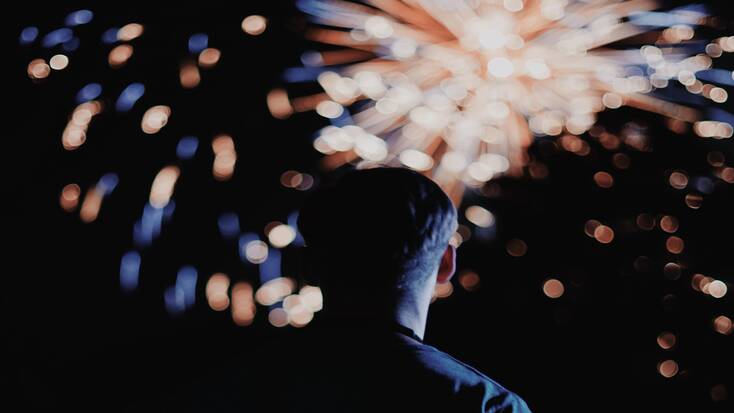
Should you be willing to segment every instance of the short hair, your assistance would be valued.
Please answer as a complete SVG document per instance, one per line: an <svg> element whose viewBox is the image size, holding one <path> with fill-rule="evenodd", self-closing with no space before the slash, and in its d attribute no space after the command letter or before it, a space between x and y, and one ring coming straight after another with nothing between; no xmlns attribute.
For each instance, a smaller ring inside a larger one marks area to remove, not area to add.
<svg viewBox="0 0 734 413"><path fill-rule="evenodd" d="M431 275L439 265L440 259L457 227L457 212L450 199L436 183L417 172L400 168L373 168L348 172L334 184L321 187L308 197L299 214L298 227L305 241L312 269L322 286L337 285L344 287L370 285L377 288L403 289Z"/></svg>

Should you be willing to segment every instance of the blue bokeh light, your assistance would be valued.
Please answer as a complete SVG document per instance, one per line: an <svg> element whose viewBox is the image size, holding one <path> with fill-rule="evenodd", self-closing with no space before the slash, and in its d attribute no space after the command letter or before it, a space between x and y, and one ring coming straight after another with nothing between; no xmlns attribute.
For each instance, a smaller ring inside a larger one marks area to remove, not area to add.
<svg viewBox="0 0 734 413"><path fill-rule="evenodd" d="M188 41L188 48L191 54L195 54L200 52L208 47L208 36L203 33L198 33L191 36Z"/></svg>
<svg viewBox="0 0 734 413"><path fill-rule="evenodd" d="M139 273L141 262L141 258L139 253L135 251L130 251L122 256L120 267L120 285L122 290L128 292L134 291L137 287L139 282Z"/></svg>
<svg viewBox="0 0 734 413"><path fill-rule="evenodd" d="M70 41L73 37L73 31L68 28L62 28L52 31L45 35L42 41L42 46L48 48L53 47L66 42Z"/></svg>
<svg viewBox="0 0 734 413"><path fill-rule="evenodd" d="M109 195L116 187L119 181L118 175L114 173L107 173L101 177L97 184L97 188L105 195Z"/></svg>
<svg viewBox="0 0 734 413"><path fill-rule="evenodd" d="M224 238L229 239L233 238L240 233L240 225L238 216L232 212L226 212L221 214L218 220L218 226L221 234Z"/></svg>
<svg viewBox="0 0 734 413"><path fill-rule="evenodd" d="M34 26L30 26L23 29L20 34L19 39L20 44L25 45L30 44L35 41L39 33L38 28Z"/></svg>
<svg viewBox="0 0 734 413"><path fill-rule="evenodd" d="M102 90L102 86L97 83L90 83L79 90L76 96L77 103L83 103L94 99L100 96Z"/></svg>
<svg viewBox="0 0 734 413"><path fill-rule="evenodd" d="M142 97L145 91L145 86L141 83L131 83L121 92L116 102L115 107L117 111L124 112L131 110L136 102Z"/></svg>
<svg viewBox="0 0 734 413"><path fill-rule="evenodd" d="M180 287L176 286L169 286L164 292L164 299L165 307L169 314L173 315L177 315L183 313L186 308L186 302L185 293Z"/></svg>
<svg viewBox="0 0 734 413"><path fill-rule="evenodd" d="M199 141L197 137L191 136L185 136L179 140L176 150L177 156L181 159L190 159L194 157L198 148Z"/></svg>
<svg viewBox="0 0 734 413"><path fill-rule="evenodd" d="M119 28L114 27L116 28L111 28L106 30L103 34L101 39L103 43L108 44L112 44L118 41L118 36Z"/></svg>
<svg viewBox="0 0 734 413"><path fill-rule="evenodd" d="M260 277L261 283L264 283L268 281L281 276L281 254L279 250L275 249L269 249L268 255L266 259L259 267Z"/></svg>
<svg viewBox="0 0 734 413"><path fill-rule="evenodd" d="M196 288L198 273L196 269L192 266L184 266L178 272L175 286L177 290L180 289L184 295L184 304L185 308L190 308L195 304Z"/></svg>
<svg viewBox="0 0 734 413"><path fill-rule="evenodd" d="M87 9L83 9L68 14L65 19L65 24L68 26L73 26L82 25L90 22L93 18L93 12Z"/></svg>

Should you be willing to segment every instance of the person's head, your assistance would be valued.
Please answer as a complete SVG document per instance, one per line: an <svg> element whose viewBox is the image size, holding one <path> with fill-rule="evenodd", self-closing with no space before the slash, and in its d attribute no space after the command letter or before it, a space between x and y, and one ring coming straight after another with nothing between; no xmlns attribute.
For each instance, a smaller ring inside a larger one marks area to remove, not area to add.
<svg viewBox="0 0 734 413"><path fill-rule="evenodd" d="M455 249L448 244L457 227L457 212L451 201L436 183L416 172L398 168L376 168L350 171L334 184L317 189L306 201L299 215L298 226L305 241L310 272L317 277L325 295L340 295L352 297L379 294L385 296L402 297L436 282L448 282L454 271Z"/></svg>

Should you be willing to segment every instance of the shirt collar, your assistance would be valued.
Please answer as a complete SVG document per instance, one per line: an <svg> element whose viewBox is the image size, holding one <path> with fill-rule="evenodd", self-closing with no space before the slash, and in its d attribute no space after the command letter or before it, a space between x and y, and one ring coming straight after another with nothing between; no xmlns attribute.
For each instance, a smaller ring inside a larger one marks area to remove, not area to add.
<svg viewBox="0 0 734 413"><path fill-rule="evenodd" d="M412 338L417 341L421 343L423 343L423 341L420 337L415 334L413 330L399 323L395 322L394 325L394 329L398 332L402 334Z"/></svg>

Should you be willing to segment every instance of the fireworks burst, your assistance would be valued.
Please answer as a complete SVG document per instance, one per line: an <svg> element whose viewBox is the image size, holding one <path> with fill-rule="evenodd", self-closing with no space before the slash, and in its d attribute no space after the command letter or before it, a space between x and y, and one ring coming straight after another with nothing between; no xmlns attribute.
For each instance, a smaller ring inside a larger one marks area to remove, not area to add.
<svg viewBox="0 0 734 413"><path fill-rule="evenodd" d="M274 117L313 110L333 123L320 131L314 143L330 169L345 163L403 165L431 175L459 202L465 185L480 186L495 176L527 174L532 179L488 183L480 192L492 200L467 197L452 244L469 246L455 283L440 284L432 298L465 300L465 293L484 295L512 283L497 280L507 273L547 299L542 309L552 311L555 324L569 323L572 314L598 309L578 299L593 292L596 303L644 295L645 305L626 328L656 307L665 313L646 340L657 345L650 373L673 381L679 376L708 383L701 371L723 382L729 377L724 353L730 341L734 331L731 312L732 280L726 245L716 235L731 233L730 205L734 168L726 141L694 142L681 138L648 143L644 125L633 121L605 129L596 114L625 106L662 115L671 131L684 134L690 125L699 138L730 138L734 116L723 110L734 82L731 70L717 68L731 63L734 37L712 38L720 23L699 6L657 12L652 1L395 1L373 0L367 4L333 0L306 0L298 4L318 23L306 36L328 47L302 55L304 66L286 71L288 83L318 82L323 92L307 97L277 88L266 97ZM234 49L220 48L222 36L185 32L183 37L170 36L182 51L179 69L165 72L175 82L174 94L158 80L156 67L168 68L144 52L163 29L126 21L118 28L99 27L102 40L79 27L93 20L91 10L69 13L63 27L46 32L32 25L21 30L18 43L28 52L21 69L47 97L61 81L74 85L63 94L68 119L52 138L66 158L53 181L59 208L78 217L81 225L97 226L125 206L137 211L122 236L131 239L120 251L119 284L128 295L151 293L172 316L205 309L228 314L237 326L258 325L258 317L276 327L307 325L325 305L319 289L293 279L291 254L303 241L296 230L296 211L259 229L232 211L198 214L194 218L215 227L237 261L220 263L216 254L202 261L184 254L175 271L155 267L169 245L181 246L187 239L160 239L166 232L195 224L186 212L193 180L211 176L210 184L240 190L234 183L248 164L241 132L202 127L199 118L185 115L209 100L176 95L176 90L205 89L215 67L233 64ZM125 124L125 144L139 147L125 170L96 144ZM307 192L319 177L289 169L280 175L281 186ZM241 29L253 37L271 28L269 19L255 14L242 20ZM717 403L726 399L726 385L711 383L710 399ZM566 151L584 158L585 169L569 164L557 151ZM89 66L84 51L102 50L102 65ZM635 333L591 325L596 331L638 339ZM655 307L647 305L650 282L662 288L652 293ZM551 172L573 178L539 182ZM143 66L147 68L134 78L124 70ZM104 170L87 173L99 158ZM145 158L153 161L150 170L137 165ZM540 205L544 213L533 217L531 205ZM201 193L196 202L219 202ZM676 312L677 301L685 302L686 312ZM543 137L536 146L525 152L536 137ZM569 185L580 191L564 197ZM515 196L521 188L534 197ZM487 240L502 248L485 249ZM80 44L97 46L79 51ZM145 188L135 196L134 186Z"/></svg>
<svg viewBox="0 0 734 413"><path fill-rule="evenodd" d="M675 102L678 87L685 86L688 92L719 104L727 101L725 89L698 80L717 78L732 84L729 71L712 69L712 59L734 50L734 37L723 37L707 43L696 38L695 28L712 25L703 7L693 6L662 12L653 11L661 6L655 1L484 0L452 2L435 0L415 1L369 1L365 4L336 0L303 0L298 4L318 24L306 33L307 38L330 46L329 50L303 54L304 67L286 71L286 81L301 82L316 78L324 93L291 99L283 89L272 90L267 102L275 118L312 109L333 123L319 132L313 147L326 155L327 169L358 160L364 165L377 164L400 165L428 173L459 201L464 184L476 187L501 174L519 175L527 162L526 150L536 136L576 136L591 130L600 111L628 106L664 115L674 131L693 123L699 136L725 138L732 136L731 114L727 121L704 121L699 111Z"/></svg>

